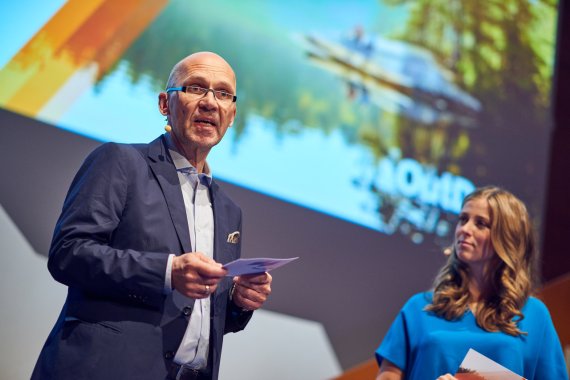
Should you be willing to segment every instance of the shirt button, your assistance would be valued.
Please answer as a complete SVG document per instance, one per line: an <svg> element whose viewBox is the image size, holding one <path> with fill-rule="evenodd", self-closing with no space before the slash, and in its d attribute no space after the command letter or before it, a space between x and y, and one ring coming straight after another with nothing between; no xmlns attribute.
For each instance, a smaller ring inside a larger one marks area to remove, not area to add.
<svg viewBox="0 0 570 380"><path fill-rule="evenodd" d="M164 355L165 359L170 360L174 358L174 352L170 351L166 351Z"/></svg>
<svg viewBox="0 0 570 380"><path fill-rule="evenodd" d="M192 308L187 306L188 307L184 307L182 311L183 315L188 316L190 316L192 311Z"/></svg>

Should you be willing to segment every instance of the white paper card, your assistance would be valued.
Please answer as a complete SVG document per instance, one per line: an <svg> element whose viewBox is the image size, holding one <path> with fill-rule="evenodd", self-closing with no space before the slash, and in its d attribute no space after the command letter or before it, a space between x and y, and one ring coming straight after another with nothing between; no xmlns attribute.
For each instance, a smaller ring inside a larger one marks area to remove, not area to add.
<svg viewBox="0 0 570 380"><path fill-rule="evenodd" d="M489 358L473 349L469 349L469 350L462 362L458 371L454 376L459 380L526 380L525 378L515 373Z"/></svg>

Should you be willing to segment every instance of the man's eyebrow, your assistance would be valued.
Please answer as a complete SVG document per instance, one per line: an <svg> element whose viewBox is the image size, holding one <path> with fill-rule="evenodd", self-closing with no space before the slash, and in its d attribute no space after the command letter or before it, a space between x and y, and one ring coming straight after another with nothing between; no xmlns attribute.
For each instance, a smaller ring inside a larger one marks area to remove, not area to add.
<svg viewBox="0 0 570 380"><path fill-rule="evenodd" d="M188 85L189 83L196 82L201 83L208 81L208 78L203 77L198 75L192 75L182 79L181 84L182 85ZM226 80L219 80L221 81L215 83L212 87L213 88L223 88L226 90L231 92L234 91L234 87L232 83Z"/></svg>

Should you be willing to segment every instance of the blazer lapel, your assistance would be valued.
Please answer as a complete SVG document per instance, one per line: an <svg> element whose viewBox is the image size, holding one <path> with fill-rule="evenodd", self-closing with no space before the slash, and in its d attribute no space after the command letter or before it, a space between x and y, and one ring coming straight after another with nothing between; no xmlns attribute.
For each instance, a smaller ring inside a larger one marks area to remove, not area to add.
<svg viewBox="0 0 570 380"><path fill-rule="evenodd" d="M184 252L191 252L191 244L188 225L182 193L178 176L174 165L166 147L163 135L149 143L148 156L148 163L161 188L181 246Z"/></svg>
<svg viewBox="0 0 570 380"><path fill-rule="evenodd" d="M226 237L223 232L227 230L224 224L227 223L225 212L227 213L224 194L219 192L219 188L216 182L212 181L210 192L214 217L214 261L224 264L234 259L223 246L227 244Z"/></svg>

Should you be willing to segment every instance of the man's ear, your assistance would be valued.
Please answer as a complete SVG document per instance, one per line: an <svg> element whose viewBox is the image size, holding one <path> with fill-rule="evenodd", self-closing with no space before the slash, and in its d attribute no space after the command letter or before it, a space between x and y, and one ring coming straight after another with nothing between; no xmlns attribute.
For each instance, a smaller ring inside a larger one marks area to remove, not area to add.
<svg viewBox="0 0 570 380"><path fill-rule="evenodd" d="M158 96L158 105L160 113L165 116L169 114L168 103L168 96L166 92L160 92Z"/></svg>
<svg viewBox="0 0 570 380"><path fill-rule="evenodd" d="M229 127L232 127L234 122L237 111L237 109L234 109L234 110L231 120L229 124Z"/></svg>

